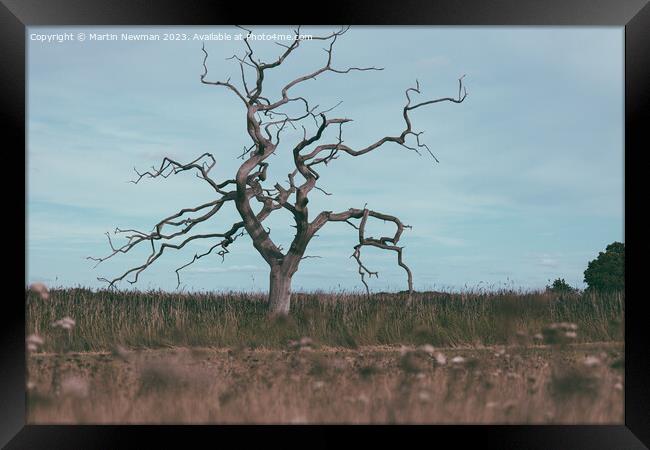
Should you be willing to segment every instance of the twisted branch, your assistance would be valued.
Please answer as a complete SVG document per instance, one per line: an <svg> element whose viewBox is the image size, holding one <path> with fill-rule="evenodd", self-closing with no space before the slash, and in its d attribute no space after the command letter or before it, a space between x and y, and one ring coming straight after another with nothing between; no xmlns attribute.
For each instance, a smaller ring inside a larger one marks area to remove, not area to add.
<svg viewBox="0 0 650 450"><path fill-rule="evenodd" d="M365 279L366 276L371 277L373 276L378 277L378 272L369 270L363 263L361 259L361 248L365 246L369 246L391 251L395 251L397 255L398 265L404 269L407 275L409 293L413 292L412 273L410 269L404 262L402 253L404 248L398 245L399 241L404 230L412 228L411 226L403 224L397 217L364 208L362 209L350 208L349 210L338 213L333 213L330 211L320 213L314 221L310 225L310 231L314 233L328 222L344 222L352 226L358 230L359 243L354 246L354 253L350 256L355 259L358 265L358 272L369 296L369 287ZM365 232L367 221L369 217L394 223L396 227L395 235L391 236L383 236L378 238L370 237L366 237ZM350 219L361 219L358 226L351 222Z"/></svg>
<svg viewBox="0 0 650 450"><path fill-rule="evenodd" d="M411 95L421 94L419 81L405 90L406 103L402 109L404 128L398 135L387 135L361 149L353 149L344 143L342 127L353 119L327 117L340 103L319 111L319 105L312 106L303 96L289 96L293 88L326 72L341 74L384 69L376 67L362 67L334 68L333 51L336 41L350 29L345 27L324 36L312 36L310 40L327 41L325 62L320 68L290 81L281 88L279 99L273 101L263 92L266 72L283 64L300 46L300 26L294 30L294 40L290 45L278 44L284 50L273 60L267 63L257 59L250 39L252 30L239 26L248 33L243 41L245 47L243 55L234 55L227 59L238 65L242 88L238 88L228 77L225 81L208 81L208 53L203 43L203 71L200 75L201 84L224 87L235 95L245 105L247 130L251 142L238 157L243 160L234 178L218 183L208 175L216 163L213 154L205 153L185 165L166 157L159 166L144 172L135 171L138 177L132 183L137 184L144 178L166 178L173 174L194 170L197 177L207 182L218 196L212 201L181 210L159 221L150 232L116 228L113 234L125 234L126 243L116 247L107 232L111 253L101 258L87 257L98 264L120 253L126 253L145 242L151 246L151 252L144 263L111 280L100 278L111 286L124 279L134 284L142 272L161 256L166 248L179 249L196 240L214 240L204 253L195 253L191 260L176 269L177 282L180 287L180 271L214 252L224 260L230 246L239 237L248 234L259 253L271 267L281 267L290 277L296 271L300 262L312 256L304 256L307 246L318 230L329 222L344 222L357 230L359 239L351 256L357 261L359 275L368 295L370 291L366 279L379 274L366 267L361 258L362 248L368 246L396 252L398 265L407 273L409 292L413 291L411 270L403 261L403 248L397 244L406 227L397 217L364 208L354 208L338 213L323 210L310 223L308 206L309 195L314 189L326 195L333 195L316 185L320 177L316 169L321 165L327 165L344 154L355 157L364 155L389 143L395 143L420 155L424 149L438 162L430 148L421 141L422 131L414 131L409 113L421 107L444 102L460 104L468 97L463 82L464 75L458 79L458 96L414 102ZM303 138L293 146L292 156L295 168L287 177L288 187L276 182L272 188L265 187L270 156L278 153L282 132L290 127L295 130L302 126ZM270 214L278 210L289 211L295 222L296 235L287 251L276 245L270 237L270 230L261 224ZM196 225L207 221L217 214L224 204L232 201L242 219L224 231L193 235L189 234ZM391 222L397 227L394 236L366 237L366 225L369 218ZM331 142L321 143L328 128L336 128L336 138ZM304 111L291 114L282 109L291 103L300 104ZM304 120L313 121L316 130L310 133L304 124ZM250 202L254 200L263 206L256 214ZM255 72L255 81L246 80L249 71ZM169 241L180 237L182 241L175 243ZM303 177L301 183L296 180L297 176ZM225 189L234 184L234 190ZM126 278L134 273L132 281Z"/></svg>

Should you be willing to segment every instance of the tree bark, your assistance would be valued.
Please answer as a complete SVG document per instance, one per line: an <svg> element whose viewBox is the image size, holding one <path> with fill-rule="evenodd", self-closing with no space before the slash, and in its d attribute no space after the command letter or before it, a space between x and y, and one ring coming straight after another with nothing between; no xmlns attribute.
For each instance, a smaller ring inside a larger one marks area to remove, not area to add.
<svg viewBox="0 0 650 450"><path fill-rule="evenodd" d="M292 274L283 269L282 265L275 265L271 267L270 277L269 298L269 312L271 316L288 315L290 308Z"/></svg>

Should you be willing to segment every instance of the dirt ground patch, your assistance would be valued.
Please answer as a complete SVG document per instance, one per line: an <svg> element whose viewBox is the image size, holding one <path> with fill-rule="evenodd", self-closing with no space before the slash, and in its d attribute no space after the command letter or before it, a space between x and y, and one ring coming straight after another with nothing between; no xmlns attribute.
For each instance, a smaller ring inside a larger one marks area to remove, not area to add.
<svg viewBox="0 0 650 450"><path fill-rule="evenodd" d="M623 343L578 344L564 347L538 346L510 346L453 348L376 346L353 349L317 346L306 340L291 343L287 349L214 348L175 348L152 350L132 350L117 348L112 352L52 354L36 353L28 356L28 422L33 424L58 423L311 423L487 423L623 424Z"/></svg>

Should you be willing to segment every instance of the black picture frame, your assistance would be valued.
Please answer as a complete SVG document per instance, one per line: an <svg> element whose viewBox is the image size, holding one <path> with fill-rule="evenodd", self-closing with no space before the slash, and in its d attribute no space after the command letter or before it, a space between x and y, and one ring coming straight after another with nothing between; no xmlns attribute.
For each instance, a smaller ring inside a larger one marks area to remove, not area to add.
<svg viewBox="0 0 650 450"><path fill-rule="evenodd" d="M6 217L11 219L12 233L5 235L15 247L16 255L5 260L19 272L9 283L20 291L6 296L3 309L0 414L0 443L9 449L191 447L198 438L213 446L223 446L227 440L236 439L239 447L254 439L267 446L275 437L286 446L316 447L346 444L371 445L423 445L440 446L445 441L461 447L472 441L484 448L556 449L635 449L650 446L650 392L646 318L642 309L647 299L633 293L642 291L640 258L650 247L641 235L642 220L634 220L635 210L641 206L644 178L633 172L643 170L643 156L649 147L645 129L649 123L650 83L650 7L647 0L575 0L569 1L507 0L450 0L430 2L412 0L388 1L367 0L342 3L263 3L211 1L125 0L0 0L0 36L2 123L5 144L3 153ZM10 175L16 175L25 187L25 172L19 170L21 150L25 152L25 86L26 26L42 25L201 25L241 23L258 24L305 23L309 24L446 25L625 26L625 201L626 287L625 376L625 426L403 426L381 427L303 426L281 427L192 426L25 426L25 310L18 298L23 295L25 267L15 263L25 257L25 246L20 244L16 231L19 212L25 213L25 198L15 194L17 183Z"/></svg>

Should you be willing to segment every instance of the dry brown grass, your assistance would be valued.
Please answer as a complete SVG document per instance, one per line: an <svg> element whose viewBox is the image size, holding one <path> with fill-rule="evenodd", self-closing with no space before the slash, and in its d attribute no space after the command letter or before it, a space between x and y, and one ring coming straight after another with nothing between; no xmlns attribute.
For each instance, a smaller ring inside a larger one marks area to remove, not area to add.
<svg viewBox="0 0 650 450"><path fill-rule="evenodd" d="M623 343L573 344L561 346L496 346L476 348L455 348L367 346L357 348L325 347L305 340L290 343L285 349L243 348L181 348L135 351L117 347L113 352L91 353L33 353L28 356L28 424L59 423L297 423L442 423L619 424L623 422L623 374L620 362L623 352Z"/></svg>
<svg viewBox="0 0 650 450"><path fill-rule="evenodd" d="M50 352L67 351L108 351L118 345L134 348L197 347L228 347L237 346L284 349L289 341L308 336L326 345L353 348L357 346L430 344L442 347L481 344L500 345L525 341L554 323L571 323L577 326L576 342L621 341L623 335L624 293L556 295L548 292L482 291L454 293L416 292L410 302L405 294L378 293L369 298L363 294L344 293L296 293L292 296L291 315L283 322L269 321L265 294L240 292L222 293L184 293L91 291L87 289L51 289L46 299L34 291L26 291L26 334L39 334L43 339L42 350ZM562 330L548 329L548 336L563 339ZM66 317L76 322L71 329L66 329L61 321ZM51 326L59 320L61 327Z"/></svg>

